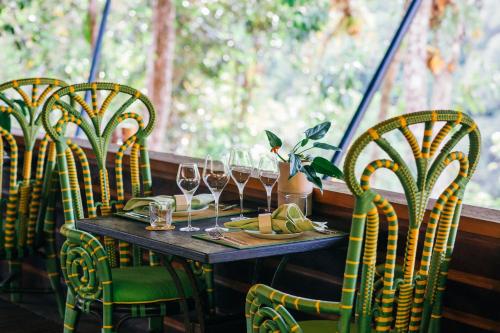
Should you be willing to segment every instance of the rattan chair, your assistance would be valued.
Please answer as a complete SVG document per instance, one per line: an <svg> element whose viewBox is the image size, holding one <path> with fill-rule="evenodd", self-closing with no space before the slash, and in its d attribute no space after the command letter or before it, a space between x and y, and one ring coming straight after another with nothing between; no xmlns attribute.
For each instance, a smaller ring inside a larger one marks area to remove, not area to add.
<svg viewBox="0 0 500 333"><path fill-rule="evenodd" d="M22 263L27 257L40 253L45 259L46 269L52 288L55 293L61 317L64 309L64 298L60 282L60 277L55 246L53 206L49 207L49 203L54 201L54 193L51 192L55 159L55 148L46 134L40 141L36 150L36 142L43 134L40 112L46 98L55 90L67 85L64 81L48 78L31 78L10 81L0 84L0 111L2 115L2 126L0 126L0 166L0 184L2 184L3 172L8 170L8 182L0 195L7 195L1 200L0 229L0 259L8 260L9 275L0 286L0 290L11 293L11 301L19 301L22 292L38 292L42 290L21 287ZM10 131L12 121L16 122L22 135L17 137L22 146L23 158L20 166L18 142ZM4 161L9 165L9 169L4 167Z"/></svg>
<svg viewBox="0 0 500 333"><path fill-rule="evenodd" d="M406 332L439 332L442 313L442 300L460 218L461 205L465 188L478 163L480 147L480 134L473 120L460 112L450 111L428 111L413 113L387 120L371 128L354 142L346 157L344 168L346 182L355 198L355 203L340 303L292 296L263 285L254 285L248 293L246 302L247 332L360 332L383 331ZM398 250L398 218L391 204L378 192L370 187L370 180L375 171L384 168L394 173L402 185L408 205L409 223L403 249ZM442 192L434 204L429 216L425 214L430 195L441 173L453 162L459 163L459 171L454 179ZM412 172L409 164L384 136L393 131L399 131L409 143L416 163L416 176ZM378 159L365 166L359 179L355 172L358 158L372 141L387 154L388 159ZM287 309L314 314L331 314L340 316L338 321L320 320L296 321ZM421 148L409 126L420 123L425 126ZM467 135L470 150L466 153L455 151L456 145ZM379 233L380 223L387 223L388 234ZM404 256L400 266L396 264L397 253ZM444 124L441 128L437 129L439 123ZM444 139L449 136L449 140L445 144Z"/></svg>
<svg viewBox="0 0 500 333"><path fill-rule="evenodd" d="M124 171L129 171L132 196L151 195L152 183L146 140L155 122L155 111L149 99L137 90L124 85L101 83L79 84L62 88L53 94L45 104L42 116L44 127L56 145L58 170L61 187L65 223L60 232L67 238L61 250L61 261L62 271L68 287L64 325L64 332L72 332L75 328L79 313L102 312L102 332L115 332L123 319L142 317L150 318L151 331L163 331L163 318L172 306L197 292L195 276L185 269L174 269L169 265L162 267L155 253L149 253L149 262L144 262L143 250L129 244L105 236L103 242L91 234L75 229L75 219L109 216L123 207L125 198ZM109 173L108 152L112 134L122 122L128 119L136 123L138 131L120 145L114 156L114 187ZM92 153L95 157L95 165L91 166L87 158L86 150L65 135L71 124L81 129L90 144ZM124 154L130 149L130 170L124 170ZM68 100L74 100L76 105L84 109L88 119L70 104ZM87 104L81 94L86 92L90 94L92 101L91 105ZM99 94L106 95L99 108L98 103ZM124 315L118 322L114 316L117 312ZM183 310L187 312L187 302L180 302ZM140 108L145 112L143 116L139 112ZM142 117L147 115L147 124ZM94 197L99 193L99 198Z"/></svg>

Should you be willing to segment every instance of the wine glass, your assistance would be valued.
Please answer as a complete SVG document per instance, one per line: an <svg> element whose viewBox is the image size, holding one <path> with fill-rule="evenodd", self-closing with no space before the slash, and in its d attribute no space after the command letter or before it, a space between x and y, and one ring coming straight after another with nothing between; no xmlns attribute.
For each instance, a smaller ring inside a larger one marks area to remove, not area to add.
<svg viewBox="0 0 500 333"><path fill-rule="evenodd" d="M243 216L243 194L244 188L250 178L251 174L253 170L253 165L252 160L248 151L241 148L236 148L231 150L229 161L229 166L231 174L231 177L237 186L238 187L240 202L240 216L230 219L233 220L237 220L248 219Z"/></svg>
<svg viewBox="0 0 500 333"><path fill-rule="evenodd" d="M208 232L218 231L219 232L225 232L229 229L218 226L219 208L219 199L222 192L225 187L229 181L230 177L230 172L226 161L222 160L215 160L210 156L206 156L205 163L203 173L203 179L205 183L214 197L216 212L215 223L215 227L204 229Z"/></svg>
<svg viewBox="0 0 500 333"><path fill-rule="evenodd" d="M258 170L259 168L259 178L265 188L267 196L267 212L271 214L271 195L273 187L277 181L279 177L280 173L278 163L276 159L268 155L263 155L260 160Z"/></svg>
<svg viewBox="0 0 500 333"><path fill-rule="evenodd" d="M201 178L199 173L198 168L196 163L181 163L179 167L176 180L177 180L177 184L183 193L185 197L187 202L188 218L188 223L186 227L180 228L180 231L190 232L200 230L200 228L191 226L191 206L193 195L199 187Z"/></svg>

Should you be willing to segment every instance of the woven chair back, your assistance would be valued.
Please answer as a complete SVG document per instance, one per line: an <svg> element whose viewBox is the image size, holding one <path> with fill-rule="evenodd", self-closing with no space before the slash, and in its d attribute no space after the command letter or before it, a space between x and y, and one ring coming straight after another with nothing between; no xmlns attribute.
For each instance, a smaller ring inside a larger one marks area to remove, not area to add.
<svg viewBox="0 0 500 333"><path fill-rule="evenodd" d="M130 87L113 83L96 82L87 84L77 84L62 88L53 94L46 102L42 115L43 124L48 134L56 144L58 166L60 175L65 223L72 225L77 219L111 215L115 211L122 208L126 199L124 182L124 157L126 152L130 151L128 174L131 186L128 192L129 196L151 195L151 175L146 140L152 130L155 119L155 110L149 99L139 91ZM111 267L143 264L141 250L120 241L117 247L115 239L104 237L104 244ZM134 134L123 142L114 153L108 154L113 134L121 123L128 120L134 122L137 129ZM90 150L80 146L81 140L70 139L69 129L70 125L79 128L90 145L90 149L95 165L90 165L87 154ZM150 253L150 264L154 265L158 264L156 257ZM91 100L90 105L85 101L84 95L89 93ZM114 155L114 165L110 165L108 157ZM69 102L74 100L74 106ZM79 184L83 184L82 190Z"/></svg>
<svg viewBox="0 0 500 333"><path fill-rule="evenodd" d="M2 119L0 126L0 184L4 184L3 180L5 171L8 181L0 194L2 202L2 211L6 215L0 214L0 258L2 250L7 259L21 258L31 253L45 241L53 241L54 218L52 214L46 214L47 204L55 158L55 152L54 147L50 145L48 135L44 136L41 121L41 110L44 103L51 92L67 85L64 81L50 78L28 78L10 81L0 84L0 111ZM18 129L22 135L15 138L11 130L12 125ZM36 139L40 139L37 152L35 152ZM4 167L5 162L9 167ZM6 198L1 197L5 194ZM22 159L19 158L22 153Z"/></svg>
<svg viewBox="0 0 500 333"><path fill-rule="evenodd" d="M346 183L355 196L356 202L352 223L342 294L342 311L340 331L347 332L351 315L355 314L359 328L358 332L369 332L373 326L379 331L395 330L399 332L427 332L431 326L439 324L442 308L441 304L449 265L459 224L460 211L465 188L473 174L479 159L480 143L480 134L473 120L460 112L442 110L413 113L390 119L371 128L354 142L346 157L344 168ZM400 225L396 211L383 194L370 186L370 181L378 169L385 169L393 173L402 186L408 207L408 227ZM451 183L439 190L441 194L433 204L430 214L426 214L431 194L437 185L439 176L453 163L460 165L458 171ZM374 144L388 156L363 165L361 174L356 173L357 164L370 143ZM399 131L409 145L413 156L402 155L387 138L393 131ZM468 140L469 147L467 153L455 149L461 140ZM415 135L412 131L418 123L423 129L423 136ZM382 224L386 224L387 233L380 232ZM401 262L397 262L397 256L404 258ZM417 137L422 137L421 145Z"/></svg>

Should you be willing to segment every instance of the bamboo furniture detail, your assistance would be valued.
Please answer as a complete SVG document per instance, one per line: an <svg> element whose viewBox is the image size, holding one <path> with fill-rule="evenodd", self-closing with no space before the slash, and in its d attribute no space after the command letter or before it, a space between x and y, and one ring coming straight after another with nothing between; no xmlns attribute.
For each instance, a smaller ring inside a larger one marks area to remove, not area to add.
<svg viewBox="0 0 500 333"><path fill-rule="evenodd" d="M4 103L0 107L0 112L8 117L3 119L15 120L23 133L24 147L22 165L18 166L19 160L19 153L17 144L12 134L6 128L0 127L0 165L4 164L4 153L8 154L10 166L8 175L9 179L7 198L2 200L2 207L6 207L5 220L0 216L1 221L0 234L0 259L7 259L10 273L8 279L11 283L4 283L2 290L12 291L11 296L14 301L19 300L20 296L19 292L29 291L21 288L19 282L21 278L21 264L23 259L36 253L39 249L44 248L46 269L52 288L56 295L61 316L64 308L63 295L60 283L60 277L55 246L54 229L54 195L52 182L57 178L52 178L55 162L55 148L46 134L41 140L38 149L38 154L34 156L35 144L41 133L41 107L51 92L66 85L64 81L48 78L30 78L10 81L0 84L0 100ZM0 184L4 169L0 170ZM26 90L31 88L31 96ZM18 176L18 168L22 173Z"/></svg>
<svg viewBox="0 0 500 333"><path fill-rule="evenodd" d="M113 211L123 207L125 198L123 160L126 151L130 150L131 196L151 195L151 178L146 140L155 122L155 110L149 99L137 90L123 85L99 82L88 84L79 84L61 88L52 95L45 104L42 116L44 127L56 145L57 159L62 196L65 223L60 232L67 238L61 250L61 261L62 271L68 287L64 332L73 332L79 312L96 311L96 307L102 308L103 325L102 332L115 332L121 322L113 321L113 312L125 312L125 318L136 317L149 317L152 331L162 331L163 322L162 317L167 314L167 304L171 301L177 302L191 295L188 277L182 269L177 272L167 263L167 269L160 267L158 257L150 251L148 266L143 263L142 249L123 242L117 244L111 237L104 237L103 244L91 234L76 229L74 223L78 219L112 215ZM112 134L119 124L128 119L134 120L138 130L120 146L115 156L115 172L116 198L112 198L109 170L105 162ZM100 196L95 198L92 172L86 154L79 146L65 135L70 123L81 129L90 143L97 162L96 175ZM92 103L88 105L78 93L90 92ZM84 109L88 119L69 103L74 100L76 106ZM84 188L80 191L78 166L80 165ZM147 123L137 111L142 108L147 114ZM98 101L99 94L107 95L99 108Z"/></svg>
<svg viewBox="0 0 500 333"><path fill-rule="evenodd" d="M443 297L449 265L452 255L460 218L461 205L466 185L473 174L479 159L480 147L480 134L473 120L460 112L441 110L417 112L390 119L371 128L354 142L346 157L344 166L345 180L356 200L351 229L341 299L340 303L302 298L286 294L264 285L254 285L247 294L246 307L247 332L271 331L276 332L370 332L374 331L411 332L439 332ZM404 255L404 261L399 264L395 262L398 251L398 218L391 204L379 193L370 187L371 176L379 169L386 169L394 173L402 185L408 203L409 217L409 227L404 248L398 252ZM431 210L429 218L425 218L425 213L430 196L442 172L455 161L460 167L454 180L442 191ZM405 158L383 136L391 131L399 131L409 144L416 166L416 175L412 174ZM359 156L372 141L390 158L376 160L365 166L359 180L355 172ZM334 314L340 317L338 321L316 320L297 322L286 309L296 310L313 314ZM423 124L424 130L421 146L409 127L415 124ZM458 143L467 136L469 147L468 153L454 150ZM388 235L379 235L379 223L388 223ZM444 126L438 128L438 122Z"/></svg>

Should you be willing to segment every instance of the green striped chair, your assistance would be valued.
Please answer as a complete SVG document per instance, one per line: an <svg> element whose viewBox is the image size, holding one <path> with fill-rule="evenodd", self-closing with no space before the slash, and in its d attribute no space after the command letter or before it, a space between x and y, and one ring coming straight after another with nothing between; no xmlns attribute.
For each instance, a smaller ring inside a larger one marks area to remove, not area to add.
<svg viewBox="0 0 500 333"><path fill-rule="evenodd" d="M64 332L72 332L75 328L78 316L82 312L102 311L102 332L115 332L123 319L143 317L149 318L151 331L160 332L163 328L163 316L182 299L192 296L197 288L192 288L195 276L188 274L189 270L176 269L176 274L171 266L162 267L155 253L150 253L146 261L141 249L124 242L118 242L106 236L102 242L91 234L75 229L74 221L78 219L112 215L113 211L123 208L125 197L123 161L126 150L130 150L130 176L132 196L151 195L152 184L146 140L155 122L155 112L150 100L136 89L114 83L93 83L68 86L57 90L45 103L42 115L44 127L56 146L58 171L61 188L65 223L61 230L66 239L61 250L61 260L62 272L68 287L64 325ZM111 180L107 164L108 150L112 134L125 119L136 123L138 130L119 147L114 157L114 187L112 192ZM95 168L90 166L85 151L74 141L64 134L74 125L82 130L90 144L97 164ZM68 102L72 100L86 112L87 118ZM81 95L89 91L92 102L89 106ZM99 108L97 99L101 94L106 96ZM139 110L146 111L147 124L140 115ZM114 313L122 313L120 321L115 320ZM180 302L183 310L187 310L187 303Z"/></svg>
<svg viewBox="0 0 500 333"><path fill-rule="evenodd" d="M4 153L6 153L10 164L8 188L5 199L1 197L5 193L0 193L1 203L0 226L0 259L8 260L9 274L0 289L11 293L12 301L19 301L22 292L39 291L20 287L22 269L21 265L23 260L36 254L42 254L45 259L47 273L58 303L61 316L64 310L64 297L61 287L57 256L55 248L53 207L48 204L54 201L54 194L51 183L55 160L55 148L46 134L40 141L36 152L35 146L36 141L43 133L40 114L41 107L51 92L67 84L63 81L49 78L31 78L10 81L0 84L0 116L2 120L0 126L0 165L4 166ZM18 167L19 161L18 143L10 131L11 120L17 123L23 136L22 140L24 145L22 165ZM0 169L0 185L2 183L4 168Z"/></svg>
<svg viewBox="0 0 500 333"><path fill-rule="evenodd" d="M442 313L442 300L460 217L461 204L465 188L478 163L480 146L480 134L473 120L460 112L450 111L428 111L414 113L390 119L371 128L354 142L346 157L344 169L346 183L355 197L355 202L341 298L340 302L323 301L292 296L263 285L255 285L248 291L246 302L247 332L371 332L375 331L408 332L439 332ZM384 168L394 173L403 187L409 210L409 227L405 239L399 241L406 246L398 252L398 218L391 204L378 192L370 187L370 180L375 171ZM434 204L429 216L425 215L430 194L442 172L455 161L460 167L455 178L444 190ZM393 131L399 131L409 143L416 163L416 175L412 174L408 163L383 135ZM365 166L359 178L355 173L358 157L372 141L384 151L389 158L375 160ZM297 322L287 310L301 311L311 314L327 314L337 316L338 320L313 320ZM424 130L421 148L410 127L415 124L423 124ZM468 154L456 150L456 145L467 135L469 145ZM380 233L382 239L379 243L379 223L387 223L388 234ZM396 263L397 252L404 255L400 265ZM448 135L450 139L438 150Z"/></svg>

